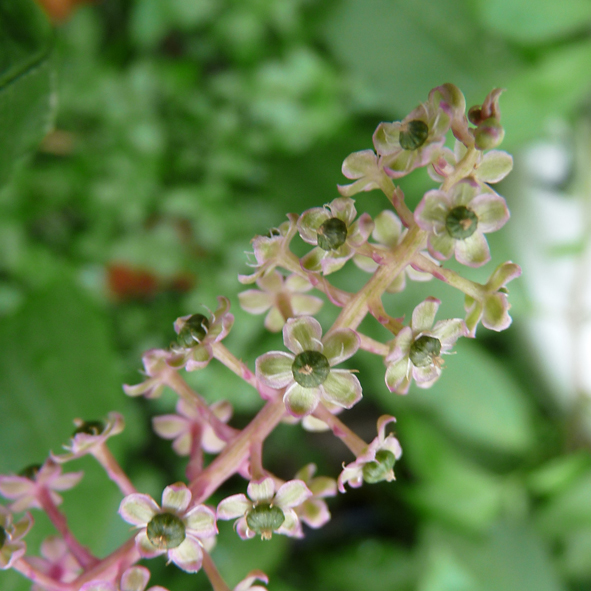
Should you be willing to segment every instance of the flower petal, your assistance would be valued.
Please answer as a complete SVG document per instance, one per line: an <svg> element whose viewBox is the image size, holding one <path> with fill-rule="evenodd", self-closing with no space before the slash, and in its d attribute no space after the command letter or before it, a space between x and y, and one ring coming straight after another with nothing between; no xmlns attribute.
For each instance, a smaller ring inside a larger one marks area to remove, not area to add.
<svg viewBox="0 0 591 591"><path fill-rule="evenodd" d="M191 501L192 496L191 492L185 484L179 482L165 488L162 495L162 508L173 512L180 515L185 512Z"/></svg>
<svg viewBox="0 0 591 591"><path fill-rule="evenodd" d="M119 509L119 513L123 519L127 522L137 526L142 526L147 524L160 510L158 505L149 495L137 493L134 493L125 497L121 502Z"/></svg>
<svg viewBox="0 0 591 591"><path fill-rule="evenodd" d="M186 418L173 414L171 415L162 415L154 417L153 416L152 423L153 428L157 435L165 439L174 439L189 429L190 422Z"/></svg>
<svg viewBox="0 0 591 591"><path fill-rule="evenodd" d="M475 173L476 178L481 181L487 183L494 183L498 182L507 176L511 171L513 167L513 159L511 155L506 152L499 150L492 150L485 154L481 162L477 167Z"/></svg>
<svg viewBox="0 0 591 591"><path fill-rule="evenodd" d="M260 381L271 388L280 389L285 387L294 381L292 367L294 360L294 356L285 352L274 352L264 354L256 359L255 363L256 367L256 374Z"/></svg>
<svg viewBox="0 0 591 591"><path fill-rule="evenodd" d="M121 591L144 591L150 578L150 572L146 567L136 566L127 569L123 574L121 578L120 587Z"/></svg>
<svg viewBox="0 0 591 591"><path fill-rule="evenodd" d="M183 516L183 520L188 532L198 537L211 537L217 534L216 520L215 515L211 509L203 505L200 505L193 508Z"/></svg>
<svg viewBox="0 0 591 591"><path fill-rule="evenodd" d="M240 306L246 311L252 314L261 314L268 310L272 305L274 300L274 296L268 293L263 292L259 290L252 289L239 293L238 295Z"/></svg>
<svg viewBox="0 0 591 591"><path fill-rule="evenodd" d="M283 484L278 490L275 496L274 504L280 507L281 509L297 507L312 496L312 492L308 488L302 480L292 480Z"/></svg>
<svg viewBox="0 0 591 591"><path fill-rule="evenodd" d="M178 567L187 572L192 573L198 572L201 568L203 557L203 553L201 545L197 539L187 536L183 542L177 547L168 551L168 556Z"/></svg>
<svg viewBox="0 0 591 591"><path fill-rule="evenodd" d="M308 210L303 213L298 220L297 227L301 237L307 243L315 245L317 244L317 231L321 224L323 223L331 217L330 213L324 208L317 207Z"/></svg>
<svg viewBox="0 0 591 591"><path fill-rule="evenodd" d="M150 541L147 536L146 529L142 529L136 536L135 539L136 547L141 557L150 559L161 555L165 553L165 550L159 549L154 546Z"/></svg>
<svg viewBox="0 0 591 591"><path fill-rule="evenodd" d="M358 378L346 370L332 370L323 384L323 398L334 404L346 408L350 408L362 398L362 389Z"/></svg>
<svg viewBox="0 0 591 591"><path fill-rule="evenodd" d="M331 516L326 502L320 499L312 499L305 502L299 511L300 519L305 522L308 526L316 529L322 527L330 520ZM336 488L336 482L335 484L335 490Z"/></svg>
<svg viewBox="0 0 591 591"><path fill-rule="evenodd" d="M319 401L321 391L319 387L313 388L306 388L295 382L286 390L284 397L284 403L289 413L298 418L311 414L315 409Z"/></svg>
<svg viewBox="0 0 591 591"><path fill-rule="evenodd" d="M427 297L424 301L417 305L413 311L412 316L411 324L413 332L416 335L430 329L433 325L434 319L440 305L441 301L433 297Z"/></svg>
<svg viewBox="0 0 591 591"><path fill-rule="evenodd" d="M260 481L251 481L247 488L247 496L255 502L269 502L273 497L275 493L275 484L272 478L268 477Z"/></svg>
<svg viewBox="0 0 591 591"><path fill-rule="evenodd" d="M406 394L410 383L409 372L411 363L407 356L396 362L390 363L387 367L385 377L385 381L388 388L391 392L395 392L399 394Z"/></svg>
<svg viewBox="0 0 591 591"><path fill-rule="evenodd" d="M478 230L483 233L488 233L496 231L503 227L510 217L509 211L504 198L494 193L485 193L474 198L470 204L470 209L475 213L478 218Z"/></svg>
<svg viewBox="0 0 591 591"><path fill-rule="evenodd" d="M323 353L327 358L332 367L351 357L356 353L360 345L360 339L357 333L353 330L348 328L339 329L327 336L323 343L324 344Z"/></svg>
<svg viewBox="0 0 591 591"><path fill-rule="evenodd" d="M217 519L228 520L237 518L243 515L252 508L253 504L244 494L236 494L224 499L218 504L217 511Z"/></svg>
<svg viewBox="0 0 591 591"><path fill-rule="evenodd" d="M322 345L321 341L322 333L322 329L320 324L315 318L308 316L303 317L288 319L283 330L284 345L296 355L304 351L322 351Z"/></svg>
<svg viewBox="0 0 591 591"><path fill-rule="evenodd" d="M482 232L477 230L473 235L464 240L459 240L455 241L455 256L457 261L462 264L472 267L479 267L486 263L490 260L490 252L487 241Z"/></svg>

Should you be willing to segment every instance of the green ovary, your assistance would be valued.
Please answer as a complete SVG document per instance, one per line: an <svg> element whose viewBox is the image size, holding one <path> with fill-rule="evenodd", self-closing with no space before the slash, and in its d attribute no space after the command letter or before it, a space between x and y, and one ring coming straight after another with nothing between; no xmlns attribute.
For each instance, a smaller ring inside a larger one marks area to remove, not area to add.
<svg viewBox="0 0 591 591"><path fill-rule="evenodd" d="M178 547L185 539L185 526L182 520L176 515L165 512L154 516L147 526L147 536L150 542L158 549L165 550Z"/></svg>
<svg viewBox="0 0 591 591"><path fill-rule="evenodd" d="M246 521L249 528L256 533L260 535L264 539L270 539L273 532L280 528L285 520L284 512L279 507L268 504L259 504L246 513Z"/></svg>
<svg viewBox="0 0 591 591"><path fill-rule="evenodd" d="M464 206L455 206L447 215L445 224L448 234L453 238L459 240L464 240L470 237L476 231L478 224L478 219L475 213L466 207Z"/></svg>
<svg viewBox="0 0 591 591"><path fill-rule="evenodd" d="M426 367L432 364L434 358L438 357L441 351L441 342L437 338L425 335L424 335L413 341L415 342L411 345L409 357L412 363L417 367Z"/></svg>
<svg viewBox="0 0 591 591"><path fill-rule="evenodd" d="M330 372L330 366L327 358L322 353L315 351L304 351L296 356L292 366L292 370L293 376L296 382L305 388L312 388L321 385L327 378Z"/></svg>
<svg viewBox="0 0 591 591"><path fill-rule="evenodd" d="M427 124L420 120L412 120L400 131L399 140L400 145L404 150L411 151L418 149L425 143L428 137L429 131Z"/></svg>
<svg viewBox="0 0 591 591"><path fill-rule="evenodd" d="M345 242L347 237L347 225L341 220L339 218L333 217L321 224L317 231L317 236L318 246L325 251L336 250L342 246Z"/></svg>
<svg viewBox="0 0 591 591"><path fill-rule="evenodd" d="M188 318L179 333L178 340L181 345L185 347L192 347L201 342L205 337L209 328L209 320L203 314L194 314Z"/></svg>

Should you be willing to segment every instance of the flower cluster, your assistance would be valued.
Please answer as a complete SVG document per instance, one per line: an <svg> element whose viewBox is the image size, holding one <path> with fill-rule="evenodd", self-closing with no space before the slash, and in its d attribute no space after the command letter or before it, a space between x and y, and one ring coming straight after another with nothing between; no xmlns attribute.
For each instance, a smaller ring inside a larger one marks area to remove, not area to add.
<svg viewBox="0 0 591 591"><path fill-rule="evenodd" d="M491 186L504 178L512 168L512 157L497 149L503 137L499 106L500 88L467 112L463 94L450 83L432 89L427 99L400 121L379 123L373 135L373 148L348 155L341 170L352 183L338 187L341 196L324 205L288 215L284 224L253 240L254 257L252 274L238 276L241 283L253 285L238 296L244 311L265 316L264 325L270 333L282 331L284 351L253 339L253 359L242 361L222 342L235 324L228 297L219 296L216 310L182 316L174 323L176 341L167 349L150 349L143 357L145 379L140 384L123 386L127 395L158 398L166 386L176 398L167 413L152 418L155 434L172 442L172 450L187 460L186 481L165 486L160 503L137 489L107 447L108 439L124 430L123 416L111 412L105 421L75 420L76 429L63 453L16 475L0 476L0 494L12 502L0 510L0 569L14 568L35 582L35 590L74 589L81 591L145 591L151 574L136 562L163 556L188 574L204 570L215 591L229 591L210 554L218 535L217 520L234 520L238 537L270 539L274 533L301 539L309 528L322 528L332 519L327 499L363 484L395 481L394 467L403 455L397 436L385 429L396 420L387 414L377 420L377 435L369 444L346 425L345 411L363 402L362 384L354 367L371 368L390 392L407 395L413 383L420 388L431 388L443 373L443 355L449 354L460 337L474 338L479 324L499 332L511 324L506 284L520 275L521 269L511 261L499 265L483 286L444 265L453 256L460 265L480 268L492 258L486 235L502 228L509 219L507 204ZM82 477L82 472L62 473L62 465L88 455L97 460L122 493L118 515L136 529L133 536L103 560L79 543L62 513L60 492L74 487ZM280 423L331 432L352 454L332 476L316 475L316 465L307 463L290 480L292 461L278 466L278 476L267 469L263 457L265 441ZM232 425L232 405L220 399L228 393L204 380L205 394L195 391L182 373L205 369L213 359L243 381L260 399L260 410L242 429ZM439 280L463 293L466 317L435 320L441 301L428 295L402 318L400 308L407 300L398 296L408 281ZM28 514L15 521L13 513L42 508L59 534L44 541L40 557L28 556L23 538L33 522ZM394 181L424 167L435 183L412 212ZM374 217L359 211L354 195L381 189L390 205ZM361 285L352 289L350 280L335 284L333 275L352 262L368 274ZM235 587L235 591L265 591L256 581L268 582L266 574L254 569ZM221 488L233 476L242 478L246 492L219 497ZM348 361L361 349L378 363ZM322 308L327 300L339 310L332 316ZM157 584L147 591L167 591ZM170 403L164 396L158 408ZM301 239L299 250L291 242Z"/></svg>

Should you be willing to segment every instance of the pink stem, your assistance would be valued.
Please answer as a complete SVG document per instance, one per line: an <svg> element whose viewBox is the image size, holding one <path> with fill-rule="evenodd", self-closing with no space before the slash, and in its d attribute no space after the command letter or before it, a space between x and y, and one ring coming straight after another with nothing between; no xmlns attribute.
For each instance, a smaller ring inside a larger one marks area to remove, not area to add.
<svg viewBox="0 0 591 591"><path fill-rule="evenodd" d="M330 428L335 436L339 438L356 457L362 454L367 449L367 444L349 428L326 408L321 402L316 408L313 415L327 424Z"/></svg>
<svg viewBox="0 0 591 591"><path fill-rule="evenodd" d="M208 466L201 474L190 483L189 487L193 495L193 503L197 504L208 498L214 492L218 489L221 484L237 471L247 458L250 451L251 442L256 439L263 441L273 430L283 417L285 413L285 408L281 395L273 400L269 400L253 419L247 427L232 441L225 448Z"/></svg>
<svg viewBox="0 0 591 591"><path fill-rule="evenodd" d="M118 463L104 442L98 446L94 446L91 450L92 454L105 470L109 478L116 483L123 495L128 495L138 492Z"/></svg>
<svg viewBox="0 0 591 591"><path fill-rule="evenodd" d="M12 565L12 568L17 571L30 580L48 591L71 591L72 588L70 584L57 581L46 574L39 571L27 561L27 558L21 558Z"/></svg>
<svg viewBox="0 0 591 591"><path fill-rule="evenodd" d="M83 547L74 536L69 529L66 518L58 509L51 497L49 490L41 487L38 491L37 499L53 524L61 535L72 554L84 569L91 568L100 561L92 555L90 551Z"/></svg>
<svg viewBox="0 0 591 591"><path fill-rule="evenodd" d="M203 454L201 446L202 438L202 426L196 422L191 425L191 442L190 459L187 465L185 473L188 480L192 480L200 474L203 468Z"/></svg>
<svg viewBox="0 0 591 591"><path fill-rule="evenodd" d="M203 549L203 568L213 588L213 591L231 591L221 576L214 563L211 557L205 549Z"/></svg>

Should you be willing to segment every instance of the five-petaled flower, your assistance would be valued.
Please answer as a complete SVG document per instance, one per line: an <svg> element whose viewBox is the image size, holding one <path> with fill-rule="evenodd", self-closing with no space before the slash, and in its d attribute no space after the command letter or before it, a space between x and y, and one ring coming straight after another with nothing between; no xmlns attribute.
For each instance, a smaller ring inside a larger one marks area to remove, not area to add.
<svg viewBox="0 0 591 591"><path fill-rule="evenodd" d="M4 570L12 567L15 562L25 554L26 548L26 544L22 539L32 526L32 518L28 513L20 519L14 523L13 516L10 510L3 506L0 506L0 569Z"/></svg>
<svg viewBox="0 0 591 591"><path fill-rule="evenodd" d="M460 336L467 336L466 325L462 319L451 319L440 321L433 326L434 319L441 301L435 298L429 297L415 308L412 315L410 326L404 327L393 340L391 352L386 356L385 361L387 367L385 377L386 384L390 391L400 394L407 394L412 377L420 388L428 388L439 378L443 362L441 355L449 352Z"/></svg>
<svg viewBox="0 0 591 591"><path fill-rule="evenodd" d="M355 220L357 214L353 200L347 197L338 197L324 207L313 208L303 212L298 221L298 231L305 242L317 246L301 259L301 264L304 269L311 271L320 271L326 275L339 270L355 253L357 248L366 242L374 227L374 222L367 213L362 214L359 219Z"/></svg>
<svg viewBox="0 0 591 591"><path fill-rule="evenodd" d="M373 136L373 141L375 149L380 158L380 166L391 178L399 178L406 175L416 168L428 165L436 156L445 141L445 136L451 124L449 109L446 104L440 101L441 97L440 93L435 88L429 95L429 99L417 107L400 122L382 123L378 126Z"/></svg>
<svg viewBox="0 0 591 591"><path fill-rule="evenodd" d="M26 468L18 475L0 475L0 493L6 498L15 500L9 507L12 511L17 512L30 508L42 508L42 497L48 494L52 503L59 506L63 499L56 491L63 491L73 488L81 479L84 472L73 472L62 474L62 467L50 458L42 465L33 465Z"/></svg>
<svg viewBox="0 0 591 591"><path fill-rule="evenodd" d="M337 329L322 340L322 329L318 321L310 316L288 320L283 330L284 344L292 353L276 351L266 353L256 360L256 373L259 380L265 385L275 389L285 389L284 400L287 409L293 416L300 417L311 414L322 399L341 407L350 408L362 398L362 390L359 380L348 370L331 368L354 355L359 347L359 338L356 332L349 328Z"/></svg>
<svg viewBox="0 0 591 591"><path fill-rule="evenodd" d="M239 293L239 299L241 307L248 312L254 314L260 314L268 312L264 322L265 327L272 332L279 332L283 327L287 318L308 315L313 315L319 311L323 304L323 300L315 296L305 294L314 287L306 278L293 274L286 278L279 272L274 271L260 277L256 281L259 290L252 289Z"/></svg>
<svg viewBox="0 0 591 591"><path fill-rule="evenodd" d="M492 274L489 280L483 287L485 294L478 300L466 295L465 299L466 323L471 338L475 336L477 325L481 321L484 327L496 331L502 331L509 327L512 321L508 313L510 306L508 299L508 293L505 287L506 284L521 275L521 267L509 261L498 266Z"/></svg>
<svg viewBox="0 0 591 591"><path fill-rule="evenodd" d="M118 586L108 581L104 581L100 580L87 582L80 589L80 591L144 591L148 583L151 574L147 568L140 566L134 566L125 570L122 575ZM164 587L158 585L150 587L147 591L167 591Z"/></svg>
<svg viewBox="0 0 591 591"><path fill-rule="evenodd" d="M302 480L292 480L281 485L276 492L273 478L267 477L259 481L251 481L247 488L247 496L243 494L232 495L219 503L217 510L218 519L228 520L238 518L235 527L240 537L244 539L251 538L258 534L263 539L270 539L273 533L283 534L293 537L301 537L303 532L295 509L313 495Z"/></svg>
<svg viewBox="0 0 591 591"><path fill-rule="evenodd" d="M161 438L174 440L172 446L175 452L181 456L189 455L195 443L195 437L199 437L199 443L203 450L209 453L218 453L225 447L226 442L217 436L212 425L207 422L196 407L183 399L179 399L176 406L177 414L156 416L152 420L154 430ZM227 423L232 415L232 405L226 401L217 401L210 406L212 413L223 423Z"/></svg>
<svg viewBox="0 0 591 591"><path fill-rule="evenodd" d="M150 558L164 554L180 568L188 572L197 572L201 568L203 556L202 547L204 542L201 538L209 538L217 534L215 515L212 510L202 504L190 507L192 494L184 483L176 483L165 488L162 495L162 509L149 495L136 493L126 496L120 504L119 513L124 520L140 529L135 538L138 551L143 558Z"/></svg>
<svg viewBox="0 0 591 591"><path fill-rule="evenodd" d="M103 445L109 437L116 435L122 432L124 428L124 420L122 415L116 412L110 412L106 422L98 421L84 421L80 419L75 419L74 422L76 428L69 444L63 446L68 453L60 455L52 455L52 459L59 463L63 463L93 452L93 450Z"/></svg>
<svg viewBox="0 0 591 591"><path fill-rule="evenodd" d="M184 316L177 319L174 324L174 329L178 335L177 344L172 345L172 354L167 361L171 367L178 368L183 367L188 371L201 369L207 365L213 356L213 346L227 335L233 325L234 317L229 311L230 303L226 297L218 296L218 307L214 313L210 313L210 318L202 314L196 314Z"/></svg>
<svg viewBox="0 0 591 591"><path fill-rule="evenodd" d="M360 487L364 481L370 484L385 481L395 480L393 468L396 461L402 456L402 449L397 439L392 434L386 435L385 431L386 425L396 420L393 416L383 415L377 420L377 427L378 435L357 458L354 462L344 467L338 479L338 486L341 493L346 492L345 484L347 483L354 488Z"/></svg>
<svg viewBox="0 0 591 591"><path fill-rule="evenodd" d="M429 232L428 249L432 256L439 260L448 260L453 253L459 263L473 267L479 267L490 260L490 251L484 234L498 230L509 220L509 213L504 199L488 187L483 187L473 180L467 179L453 185L449 192L433 190L426 193L415 211L414 217L420 228Z"/></svg>

